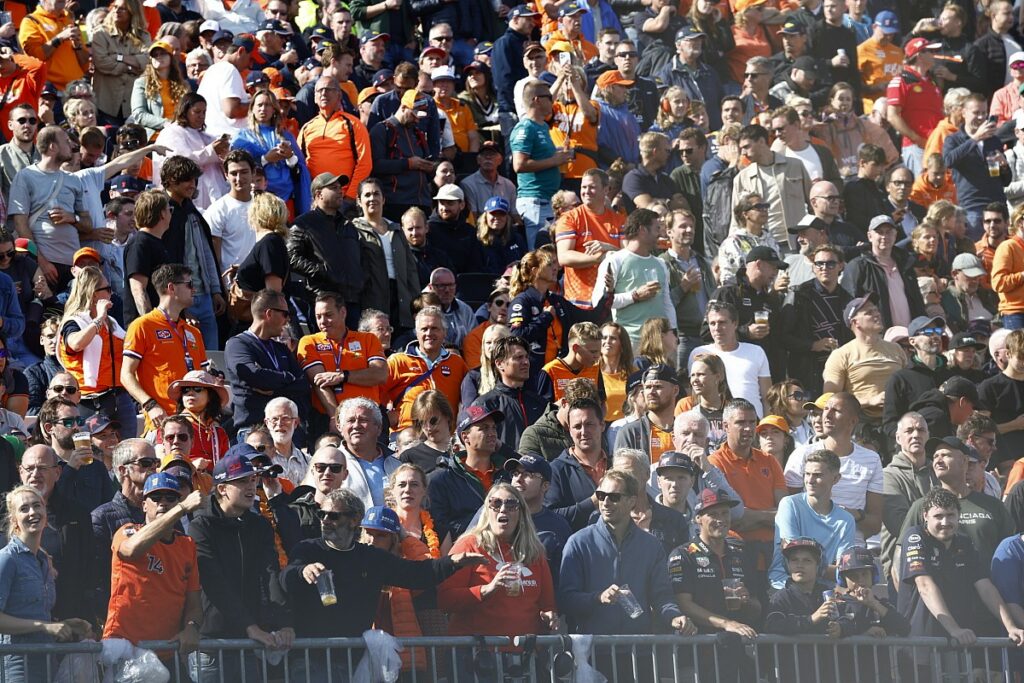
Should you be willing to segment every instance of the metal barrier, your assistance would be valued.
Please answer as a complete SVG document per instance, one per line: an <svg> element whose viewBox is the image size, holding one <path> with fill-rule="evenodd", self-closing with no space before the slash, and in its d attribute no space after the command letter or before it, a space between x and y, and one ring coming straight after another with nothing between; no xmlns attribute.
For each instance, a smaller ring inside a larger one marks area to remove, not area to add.
<svg viewBox="0 0 1024 683"><path fill-rule="evenodd" d="M971 647L955 647L944 638L845 638L760 636L753 640L719 636L680 637L668 635L634 636L594 636L592 664L612 683L656 683L692 681L698 683L989 683L1022 681L1024 654L1003 638L983 638ZM569 640L555 635L517 638L491 637L405 638L402 678L407 683L496 683L506 681L553 683L572 680L572 663L564 654ZM220 683L349 683L364 653L364 642L359 638L299 639L280 664L271 664L271 653L249 640L204 640L199 648L210 655L207 664L217 663L215 670L200 671L196 661L188 663L173 654L166 662L173 682ZM78 654L71 668L75 678L59 678L60 683L83 683L102 680L88 669L98 669L100 643L86 642L74 644L0 644L0 683L55 683L62 658ZM142 647L157 651L175 650L173 642L141 642ZM19 671L17 660L28 666Z"/></svg>

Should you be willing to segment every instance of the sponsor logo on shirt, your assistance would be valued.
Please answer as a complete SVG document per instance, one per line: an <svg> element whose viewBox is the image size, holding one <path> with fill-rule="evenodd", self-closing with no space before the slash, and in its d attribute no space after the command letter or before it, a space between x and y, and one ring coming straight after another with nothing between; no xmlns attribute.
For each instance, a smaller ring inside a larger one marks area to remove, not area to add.
<svg viewBox="0 0 1024 683"><path fill-rule="evenodd" d="M170 340L172 337L172 333L169 331L171 330L161 329L156 330L156 335L157 339L162 340Z"/></svg>

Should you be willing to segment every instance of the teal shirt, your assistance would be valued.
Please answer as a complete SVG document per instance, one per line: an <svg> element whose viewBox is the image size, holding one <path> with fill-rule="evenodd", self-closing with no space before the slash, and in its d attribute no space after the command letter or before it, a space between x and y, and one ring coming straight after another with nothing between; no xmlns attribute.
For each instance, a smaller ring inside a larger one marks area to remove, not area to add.
<svg viewBox="0 0 1024 683"><path fill-rule="evenodd" d="M532 160L539 161L552 157L556 153L556 148L551 138L548 125L537 123L527 117L518 122L511 133L510 146L513 153L519 152L528 155ZM549 200L560 187L561 175L558 167L553 167L539 172L518 174L518 196Z"/></svg>

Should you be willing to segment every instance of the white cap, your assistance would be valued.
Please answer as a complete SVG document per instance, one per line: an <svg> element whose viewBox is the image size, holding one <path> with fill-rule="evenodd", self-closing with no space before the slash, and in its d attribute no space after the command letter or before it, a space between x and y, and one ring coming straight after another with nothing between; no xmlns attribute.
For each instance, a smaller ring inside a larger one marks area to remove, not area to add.
<svg viewBox="0 0 1024 683"><path fill-rule="evenodd" d="M207 31L211 31L216 32L220 30L219 23L214 20L207 20L202 22L199 29L199 33L201 34Z"/></svg>
<svg viewBox="0 0 1024 683"><path fill-rule="evenodd" d="M1011 64L1018 61L1024 61L1024 51L1017 51L1009 56L1006 62L1007 66Z"/></svg>
<svg viewBox="0 0 1024 683"><path fill-rule="evenodd" d="M456 77L454 68L446 65L445 66L441 66L432 70L430 74L432 81L447 79L452 80L457 80Z"/></svg>
<svg viewBox="0 0 1024 683"><path fill-rule="evenodd" d="M463 190L458 185L452 184L447 184L439 187L437 194L432 198L436 200L450 200L465 201L465 196Z"/></svg>

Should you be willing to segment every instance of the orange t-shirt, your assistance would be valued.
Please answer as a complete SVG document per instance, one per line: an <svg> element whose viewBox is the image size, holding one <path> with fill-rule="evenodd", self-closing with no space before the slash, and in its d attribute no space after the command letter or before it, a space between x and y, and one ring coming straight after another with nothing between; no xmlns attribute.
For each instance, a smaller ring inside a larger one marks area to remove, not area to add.
<svg viewBox="0 0 1024 683"><path fill-rule="evenodd" d="M555 235L556 243L566 241L573 250L582 251L586 242L595 240L620 248L622 232L625 217L608 206L603 214L597 215L583 204L562 215L557 221ZM599 265L584 267L566 267L563 285L566 298L575 305L589 309L591 305L591 298L597 279Z"/></svg>
<svg viewBox="0 0 1024 683"><path fill-rule="evenodd" d="M192 538L176 531L171 542L159 541L152 546L143 558L133 561L122 560L118 555L119 547L143 526L127 524L116 531L112 540L111 593L108 615L103 634L104 638L117 637L136 642L144 640L170 640L182 629L187 593L200 591L200 584L195 543Z"/></svg>
<svg viewBox="0 0 1024 683"><path fill-rule="evenodd" d="M929 206L939 200L947 200L955 204L957 200L956 188L949 171L947 171L943 184L937 188L928 181L927 176L924 172L915 179L909 199L923 206Z"/></svg>
<svg viewBox="0 0 1024 683"><path fill-rule="evenodd" d="M18 38L26 54L45 62L48 67L47 79L61 92L71 80L82 79L85 75L70 41L63 41L47 59L43 52L43 45L58 35L68 26L76 26L74 19L66 10L58 14L51 14L39 7L22 21L19 29Z"/></svg>
<svg viewBox="0 0 1024 683"><path fill-rule="evenodd" d="M665 431L652 423L651 427L650 444L650 454L652 463L656 463L659 459L662 453L673 449L672 435L671 431Z"/></svg>
<svg viewBox="0 0 1024 683"><path fill-rule="evenodd" d="M749 59L756 56L762 56L768 58L772 56L772 48L762 27L758 27L752 36L744 29L734 24L732 30L736 46L726 54L728 68L732 79L738 83L743 83L746 64Z"/></svg>
<svg viewBox="0 0 1024 683"><path fill-rule="evenodd" d="M324 372L335 372L367 369L372 361L378 360L386 363L386 357L379 339L371 333L349 330L341 341L329 339L325 331L305 336L300 339L297 350L297 356L303 372L320 364ZM357 397L366 397L376 403L380 402L380 386L360 386L349 382L341 387L335 387L335 396L338 402ZM312 391L312 402L315 409L322 413L326 412L316 391Z"/></svg>
<svg viewBox="0 0 1024 683"><path fill-rule="evenodd" d="M389 376L383 391L383 399L399 409L399 431L412 425L411 412L412 404L417 396L424 391L432 389L444 394L456 416L459 412L461 396L461 384L468 371L465 361L459 356L443 350L442 353L434 363L433 371L407 390L409 386L427 372L430 367L427 360L420 356L407 353L396 353L388 358Z"/></svg>
<svg viewBox="0 0 1024 683"><path fill-rule="evenodd" d="M578 372L574 372L562 358L557 358L543 366L543 371L549 375L553 389L553 401L557 402L562 399L565 393L565 389L569 381L578 378L590 379L596 389L599 385L599 377L600 371L598 365L583 367Z"/></svg>
<svg viewBox="0 0 1024 683"><path fill-rule="evenodd" d="M462 349L462 355L468 369L472 370L481 367L482 336L491 323L488 319L477 326L470 331L464 339Z"/></svg>
<svg viewBox="0 0 1024 683"><path fill-rule="evenodd" d="M687 396L678 400L674 410L674 415L678 416L682 413L691 410L695 404L695 400L693 396Z"/></svg>
<svg viewBox="0 0 1024 683"><path fill-rule="evenodd" d="M775 491L788 493L782 468L775 458L753 447L751 458L741 458L730 449L727 443L723 443L721 447L709 456L709 462L719 468L747 508L754 510L776 510ZM772 528L764 527L739 533L745 540L774 541L774 532Z"/></svg>
<svg viewBox="0 0 1024 683"><path fill-rule="evenodd" d="M208 363L202 335L198 329L183 321L173 324L158 307L131 322L127 331L124 343L124 355L141 360L137 370L138 380L147 395L156 400L169 416L177 413L175 404L168 396L168 390L171 383L183 377L188 371L201 369ZM151 426L147 417L147 432Z"/></svg>
<svg viewBox="0 0 1024 683"><path fill-rule="evenodd" d="M555 102L553 106L553 124L550 129L551 140L556 147L565 148L567 141L572 149L577 150L574 159L560 167L563 178L581 179L586 171L597 167L596 155L598 150L598 126L600 119L600 104L592 100L591 104L598 110L598 122L591 123L581 110L577 103ZM581 149L588 150L590 154L578 152Z"/></svg>
<svg viewBox="0 0 1024 683"><path fill-rule="evenodd" d="M446 113L454 140L457 148L464 153L469 152L469 133L478 129L471 110L468 105L453 96L449 98L448 106L443 106L440 100L435 100L435 105Z"/></svg>

